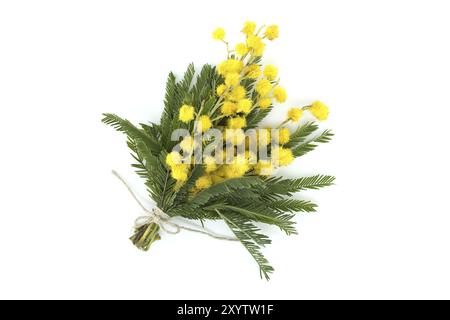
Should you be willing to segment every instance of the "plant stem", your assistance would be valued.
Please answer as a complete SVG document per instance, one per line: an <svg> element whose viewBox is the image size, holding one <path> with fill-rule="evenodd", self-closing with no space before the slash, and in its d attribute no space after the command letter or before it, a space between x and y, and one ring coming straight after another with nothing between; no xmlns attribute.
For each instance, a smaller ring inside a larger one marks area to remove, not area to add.
<svg viewBox="0 0 450 320"><path fill-rule="evenodd" d="M159 231L160 227L154 223L150 223L135 229L135 233L133 235L130 239L137 248L144 251L148 251L153 242L161 239L159 235Z"/></svg>

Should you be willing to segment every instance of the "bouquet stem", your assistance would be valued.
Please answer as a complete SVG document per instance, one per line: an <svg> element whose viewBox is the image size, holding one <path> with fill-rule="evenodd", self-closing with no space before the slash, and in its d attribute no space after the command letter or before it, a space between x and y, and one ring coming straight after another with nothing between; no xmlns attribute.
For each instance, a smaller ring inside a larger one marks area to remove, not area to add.
<svg viewBox="0 0 450 320"><path fill-rule="evenodd" d="M159 235L160 226L154 223L149 223L151 224L146 224L140 227L135 229L135 233L133 235L130 239L137 248L144 251L148 251L153 242L161 239Z"/></svg>

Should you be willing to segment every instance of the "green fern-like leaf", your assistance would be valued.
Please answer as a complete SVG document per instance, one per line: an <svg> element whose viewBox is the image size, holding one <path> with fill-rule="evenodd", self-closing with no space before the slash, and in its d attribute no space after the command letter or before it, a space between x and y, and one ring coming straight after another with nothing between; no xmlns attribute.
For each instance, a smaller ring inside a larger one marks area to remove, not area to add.
<svg viewBox="0 0 450 320"><path fill-rule="evenodd" d="M263 181L258 177L251 176L247 177L226 180L211 187L199 193L189 201L188 205L192 207L199 207L208 203L211 199L225 197L230 193L239 190L250 189L262 185Z"/></svg>
<svg viewBox="0 0 450 320"><path fill-rule="evenodd" d="M298 127L296 131L291 135L289 143L285 145L285 147L290 148L296 147L299 144L305 141L307 137L313 133L317 130L318 130L318 125L314 122L308 122Z"/></svg>
<svg viewBox="0 0 450 320"><path fill-rule="evenodd" d="M147 147L152 153L157 154L161 151L161 146L155 138L151 136L143 130L136 127L129 121L121 118L116 115L108 113L103 114L102 122L115 128L116 130L125 134L130 138L134 140L138 139L145 143Z"/></svg>
<svg viewBox="0 0 450 320"><path fill-rule="evenodd" d="M261 245L269 244L270 240L268 237L260 233L258 228L242 217L236 214L230 213L225 214L218 210L216 210L219 216L225 221L232 231L252 256L259 266L261 276L268 280L270 279L270 275L274 270L267 260L261 252Z"/></svg>
<svg viewBox="0 0 450 320"><path fill-rule="evenodd" d="M267 205L272 209L277 211L278 212L289 212L293 213L302 212L315 212L316 210L317 205L309 201L293 199L281 199L283 200L278 200L269 202Z"/></svg>
<svg viewBox="0 0 450 320"><path fill-rule="evenodd" d="M295 148L293 150L293 154L295 157L299 157L304 155L315 149L318 145L318 143L327 143L332 140L331 139L334 134L329 130L325 130L325 131L315 138L312 139L305 143L301 144Z"/></svg>
<svg viewBox="0 0 450 320"><path fill-rule="evenodd" d="M265 205L258 205L254 204L251 206L246 206L242 205L241 207L231 206L227 205L223 207L226 209L238 213L253 221L256 221L277 226L278 227L289 235L292 234L296 234L297 232L294 226L295 222L291 221L294 215L274 211L269 208Z"/></svg>
<svg viewBox="0 0 450 320"><path fill-rule="evenodd" d="M305 177L297 179L293 179L271 178L265 180L266 184L261 192L261 196L268 199L272 199L277 200L277 198L284 196L291 196L295 193L304 190L308 189L315 190L325 187L333 185L335 179L333 176L321 175L314 175L316 176Z"/></svg>
<svg viewBox="0 0 450 320"><path fill-rule="evenodd" d="M247 128L250 129L256 128L262 120L263 120L269 115L273 108L273 106L270 107L265 109L256 108L248 115L247 120Z"/></svg>

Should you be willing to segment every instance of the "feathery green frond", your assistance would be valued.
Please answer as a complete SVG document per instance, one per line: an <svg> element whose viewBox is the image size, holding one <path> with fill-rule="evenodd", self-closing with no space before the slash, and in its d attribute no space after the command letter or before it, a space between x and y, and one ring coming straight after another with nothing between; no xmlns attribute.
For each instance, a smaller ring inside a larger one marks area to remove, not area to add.
<svg viewBox="0 0 450 320"><path fill-rule="evenodd" d="M297 232L294 226L295 222L291 220L295 215L282 213L271 210L266 205L262 204L256 205L256 204L252 206L243 207L245 206L239 207L226 205L224 208L231 211L238 213L246 217L251 220L277 226L287 234L296 234Z"/></svg>
<svg viewBox="0 0 450 320"><path fill-rule="evenodd" d="M102 122L113 127L116 130L125 134L130 138L134 140L139 139L146 144L147 148L153 153L156 154L160 152L161 148L160 144L152 137L143 130L136 127L129 121L121 118L116 115L108 113L103 114Z"/></svg>
<svg viewBox="0 0 450 320"><path fill-rule="evenodd" d="M270 178L265 180L266 183L262 193L265 196L275 198L279 196L292 196L293 193L308 189L317 190L317 189L333 185L335 179L333 176L321 175L314 175L316 176L305 177L297 179L292 179Z"/></svg>
<svg viewBox="0 0 450 320"><path fill-rule="evenodd" d="M247 176L249 177L244 177L226 180L200 192L189 201L188 205L192 207L198 207L206 204L210 200L215 198L226 197L230 193L242 189L248 189L263 185L263 181L258 177L252 176Z"/></svg>
<svg viewBox="0 0 450 320"><path fill-rule="evenodd" d="M315 138L312 139L305 143L301 144L292 150L295 157L299 157L304 155L313 150L318 146L317 143L327 143L332 140L331 139L334 134L329 130L325 130L325 131Z"/></svg>
<svg viewBox="0 0 450 320"><path fill-rule="evenodd" d="M256 108L248 115L247 120L247 128L250 129L256 128L260 122L266 118L269 115L273 108L273 106L270 107L265 109Z"/></svg>
<svg viewBox="0 0 450 320"><path fill-rule="evenodd" d="M293 133L291 135L289 143L286 144L285 147L290 148L292 148L305 141L307 137L313 133L317 130L318 130L318 125L314 122L308 122L298 127L297 130Z"/></svg>
<svg viewBox="0 0 450 320"><path fill-rule="evenodd" d="M266 236L260 233L258 228L251 223L236 214L230 213L225 214L218 210L215 210L218 214L227 224L235 235L248 251L257 263L259 265L261 277L264 276L265 280L270 280L270 275L274 270L272 266L270 266L269 262L260 251L262 246L259 243L267 244L271 242Z"/></svg>
<svg viewBox="0 0 450 320"><path fill-rule="evenodd" d="M269 202L267 205L272 209L277 211L278 212L289 212L293 213L302 212L315 212L316 210L317 205L309 201L293 199L281 199L283 200L278 200Z"/></svg>

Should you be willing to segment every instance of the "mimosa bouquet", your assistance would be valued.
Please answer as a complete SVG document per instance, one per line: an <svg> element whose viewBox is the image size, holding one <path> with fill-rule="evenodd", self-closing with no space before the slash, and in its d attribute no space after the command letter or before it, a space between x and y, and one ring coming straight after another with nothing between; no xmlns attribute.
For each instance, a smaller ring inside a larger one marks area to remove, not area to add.
<svg viewBox="0 0 450 320"><path fill-rule="evenodd" d="M213 38L224 43L226 47L226 59L216 66L204 65L196 76L192 63L179 82L172 72L168 78L163 113L159 124L150 123L137 126L113 114L104 114L103 122L126 134L127 143L135 162L132 166L144 181L151 198L156 203L154 210L145 210L147 214L137 220L131 241L140 249L147 250L165 232L176 233L182 229L208 234L215 238L240 241L258 264L261 275L267 279L274 270L262 253L261 248L271 243L270 238L261 232L258 223L275 225L288 235L296 233L294 217L296 212L314 212L317 206L310 201L293 198L295 193L307 189L318 189L333 184L334 177L326 175L317 175L292 179L286 179L275 175L277 168L290 165L296 159L315 149L319 143L328 143L333 135L330 130L321 131L315 121L304 122L293 131L286 126L291 123L299 123L304 113L309 112L319 121L327 119L329 111L324 103L316 101L304 106L289 109L285 122L270 128L257 126L275 108L274 104L286 102L287 93L281 85L276 66L261 63L267 41L274 41L278 36L278 27L274 25L258 27L252 22L246 22L242 30L246 40L232 48L225 38L225 31L219 27L213 33ZM214 235L202 227L205 220L222 220L230 229L233 237ZM198 221L202 224L197 230L174 223L173 216Z"/></svg>

